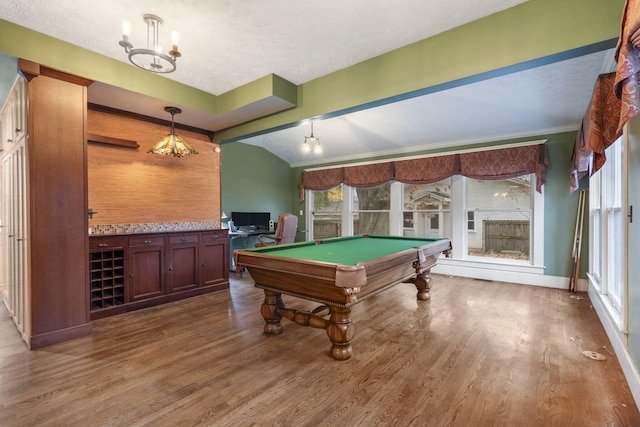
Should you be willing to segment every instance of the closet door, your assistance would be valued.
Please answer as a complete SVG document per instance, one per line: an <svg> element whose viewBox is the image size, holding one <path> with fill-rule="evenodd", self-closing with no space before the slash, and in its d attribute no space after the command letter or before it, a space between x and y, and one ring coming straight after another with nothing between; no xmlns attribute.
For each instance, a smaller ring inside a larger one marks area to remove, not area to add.
<svg viewBox="0 0 640 427"><path fill-rule="evenodd" d="M26 268L25 264L27 249L26 192L26 171L25 167L26 155L26 146L24 138L19 143L11 147L11 150L2 157L2 171L3 175L2 188L2 212L3 216L2 235L3 255L2 253L3 281L5 286L6 298L10 313L20 332L24 332L25 310L25 287Z"/></svg>

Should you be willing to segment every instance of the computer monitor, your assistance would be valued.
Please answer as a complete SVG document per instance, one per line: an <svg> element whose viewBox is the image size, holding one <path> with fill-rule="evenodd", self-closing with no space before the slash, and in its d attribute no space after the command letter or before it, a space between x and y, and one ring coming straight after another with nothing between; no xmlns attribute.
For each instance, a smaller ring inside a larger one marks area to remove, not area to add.
<svg viewBox="0 0 640 427"><path fill-rule="evenodd" d="M269 212L231 212L231 219L236 227L250 227L261 228L268 229L269 223L271 216Z"/></svg>

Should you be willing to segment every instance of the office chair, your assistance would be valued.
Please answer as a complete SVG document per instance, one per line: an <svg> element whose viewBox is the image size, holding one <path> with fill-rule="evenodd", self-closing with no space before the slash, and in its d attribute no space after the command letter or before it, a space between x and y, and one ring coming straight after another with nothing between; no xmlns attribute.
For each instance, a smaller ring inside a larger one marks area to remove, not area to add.
<svg viewBox="0 0 640 427"><path fill-rule="evenodd" d="M297 231L298 217L290 213L281 213L279 216L275 235L261 234L258 237L258 242L256 243L256 247L261 247L281 244L294 243Z"/></svg>

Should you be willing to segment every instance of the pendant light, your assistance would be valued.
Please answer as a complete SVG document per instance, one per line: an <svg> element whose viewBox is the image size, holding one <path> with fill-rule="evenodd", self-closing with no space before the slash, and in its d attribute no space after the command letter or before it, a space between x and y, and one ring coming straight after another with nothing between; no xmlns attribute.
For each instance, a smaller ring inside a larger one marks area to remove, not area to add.
<svg viewBox="0 0 640 427"><path fill-rule="evenodd" d="M163 138L150 149L149 149L148 153L165 155L177 157L183 157L194 154L199 154L196 150L192 148L181 138L175 134L174 125L174 118L175 114L179 114L183 111L177 107L168 106L163 109L170 113L172 118L171 121L171 129L169 134Z"/></svg>

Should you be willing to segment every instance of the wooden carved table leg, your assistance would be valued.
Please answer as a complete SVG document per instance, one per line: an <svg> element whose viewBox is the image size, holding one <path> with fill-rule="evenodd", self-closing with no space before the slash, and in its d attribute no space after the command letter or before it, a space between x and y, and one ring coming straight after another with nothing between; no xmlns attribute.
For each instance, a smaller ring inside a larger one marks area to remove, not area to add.
<svg viewBox="0 0 640 427"><path fill-rule="evenodd" d="M282 333L281 316L277 313L278 308L283 308L284 306L280 293L278 293L268 290L264 290L265 298L261 308L261 313L265 321L264 333L270 335L277 335Z"/></svg>
<svg viewBox="0 0 640 427"><path fill-rule="evenodd" d="M332 344L330 352L332 357L337 360L347 360L352 356L353 352L351 342L354 337L356 332L356 328L351 319L351 308L331 307L331 315L326 330Z"/></svg>
<svg viewBox="0 0 640 427"><path fill-rule="evenodd" d="M430 293L429 295L431 277L428 271L422 274L418 274L414 282L415 285L418 290L417 295L417 300L430 300Z"/></svg>

